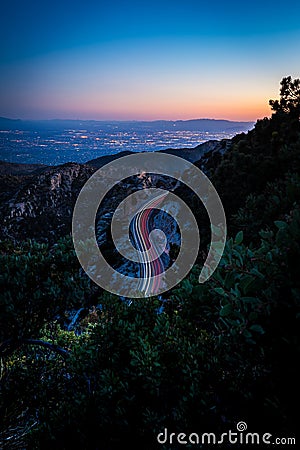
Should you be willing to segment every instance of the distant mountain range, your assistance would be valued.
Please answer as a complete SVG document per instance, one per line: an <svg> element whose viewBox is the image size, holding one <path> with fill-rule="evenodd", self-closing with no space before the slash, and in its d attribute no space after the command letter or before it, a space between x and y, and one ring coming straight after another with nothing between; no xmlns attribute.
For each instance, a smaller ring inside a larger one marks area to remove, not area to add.
<svg viewBox="0 0 300 450"><path fill-rule="evenodd" d="M250 130L254 125L255 122L232 121L220 119L209 119L205 118L201 119L169 121L170 120L142 121L108 121L59 119L47 120L30 120L12 119L0 117L0 129L22 130L43 129L51 129L55 130L66 129L85 129L90 131L95 129L108 130L114 129L125 130L141 130L172 131L177 130L209 132L241 132Z"/></svg>

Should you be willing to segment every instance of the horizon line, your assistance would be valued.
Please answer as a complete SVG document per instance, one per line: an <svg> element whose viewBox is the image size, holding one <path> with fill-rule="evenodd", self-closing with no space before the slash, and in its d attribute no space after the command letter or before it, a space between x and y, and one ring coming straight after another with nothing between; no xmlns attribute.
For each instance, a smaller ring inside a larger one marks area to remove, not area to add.
<svg viewBox="0 0 300 450"><path fill-rule="evenodd" d="M12 118L4 116L0 116L0 120L19 121L26 121L30 122L45 121L43 122L52 121L67 121L90 122L182 122L202 120L219 121L233 122L240 123L255 123L260 118L246 120L236 119L216 118L204 117L185 119L87 119L75 118L77 119L71 118L43 118L39 119L27 118L29 119L23 118Z"/></svg>

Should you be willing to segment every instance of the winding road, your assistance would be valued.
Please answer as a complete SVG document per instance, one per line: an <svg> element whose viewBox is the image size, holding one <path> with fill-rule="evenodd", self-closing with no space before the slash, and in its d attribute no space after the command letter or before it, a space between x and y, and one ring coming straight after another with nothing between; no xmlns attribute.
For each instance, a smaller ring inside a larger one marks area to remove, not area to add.
<svg viewBox="0 0 300 450"><path fill-rule="evenodd" d="M141 274L140 278L141 282L140 289L146 296L153 295L159 292L161 280L160 278L152 278L156 275L163 273L165 269L160 253L154 244L152 246L149 237L151 231L149 225L149 220L151 213L163 200L168 194L167 190L166 193L159 195L154 199L151 200L142 207L133 218L131 225L132 236L137 249L140 252ZM148 259L146 253L149 249L150 261Z"/></svg>

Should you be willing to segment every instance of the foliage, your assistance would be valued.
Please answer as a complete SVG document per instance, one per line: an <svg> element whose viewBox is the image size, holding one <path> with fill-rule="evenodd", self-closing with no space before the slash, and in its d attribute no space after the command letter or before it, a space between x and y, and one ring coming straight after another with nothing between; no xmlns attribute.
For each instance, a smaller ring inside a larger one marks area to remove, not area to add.
<svg viewBox="0 0 300 450"><path fill-rule="evenodd" d="M47 244L40 244L33 241L26 241L18 246L6 241L0 243L0 264L4 269L0 276L0 315L1 319L0 334L0 341L10 340L16 343L24 338L35 337L43 325L58 315L63 318L66 310L86 303L86 292L88 285L87 277L80 276L78 263L70 238L62 239L50 249Z"/></svg>
<svg viewBox="0 0 300 450"><path fill-rule="evenodd" d="M277 113L284 113L290 114L294 116L299 120L300 112L300 80L298 79L292 80L291 76L283 78L281 82L280 97L280 101L276 100L270 100L269 103L273 111Z"/></svg>
<svg viewBox="0 0 300 450"><path fill-rule="evenodd" d="M248 241L258 243L260 238L259 232L263 227L267 227L275 232L276 227L274 221L279 219L286 220L286 214L289 214L294 207L300 203L300 178L298 173L287 173L285 176L274 181L267 183L265 189L260 193L248 195L243 206L237 212L233 217L233 222L236 228L243 229Z"/></svg>
<svg viewBox="0 0 300 450"><path fill-rule="evenodd" d="M298 343L300 287L298 277L300 261L300 213L296 208L286 221L276 221L276 233L262 230L260 246L251 249L243 243L243 233L239 233L228 241L220 266L209 283L200 286L197 281L198 267L175 289L167 302L163 313L157 314L161 304L158 299L139 300L129 305L110 295L103 295L98 310L98 320L80 335L62 330L56 323L50 322L40 333L40 338L68 349L71 355L65 360L58 355L29 347L17 352L6 360L2 380L5 386L3 404L21 408L10 400L21 397L30 412L29 424L36 418L39 424L27 435L31 448L51 448L55 445L62 448L93 448L93 441L113 449L133 441L146 448L155 448L155 436L166 426L175 431L196 427L201 423L204 428L222 429L221 416L228 427L237 416L272 429L279 425L292 426L290 413L292 387L296 381L293 359L298 357L300 348ZM288 382L282 371L283 366L288 375ZM272 372L272 383L268 380Z"/></svg>

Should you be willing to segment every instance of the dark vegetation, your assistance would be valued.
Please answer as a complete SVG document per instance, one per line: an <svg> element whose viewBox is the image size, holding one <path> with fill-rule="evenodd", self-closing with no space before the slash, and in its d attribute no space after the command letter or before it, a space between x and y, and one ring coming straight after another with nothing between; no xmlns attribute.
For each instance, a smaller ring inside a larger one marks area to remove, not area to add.
<svg viewBox="0 0 300 450"><path fill-rule="evenodd" d="M228 220L229 236L221 263L211 279L203 285L197 284L200 267L196 265L187 278L167 295L164 312L158 313L161 302L156 298L134 301L130 306L116 297L99 291L82 275L69 236L51 246L30 241L16 245L6 240L0 244L1 276L0 306L1 322L0 330L1 386L0 414L2 419L1 445L6 449L97 449L132 448L157 449L156 435L166 427L173 432L226 432L241 420L247 422L249 431L272 433L276 436L295 436L298 424L296 415L299 373L300 263L300 82L287 77L281 81L280 100L270 101L273 116L258 121L252 131L235 136L227 152L206 154L198 164L209 174L223 201ZM64 328L65 311L94 305L81 321L79 334Z"/></svg>

